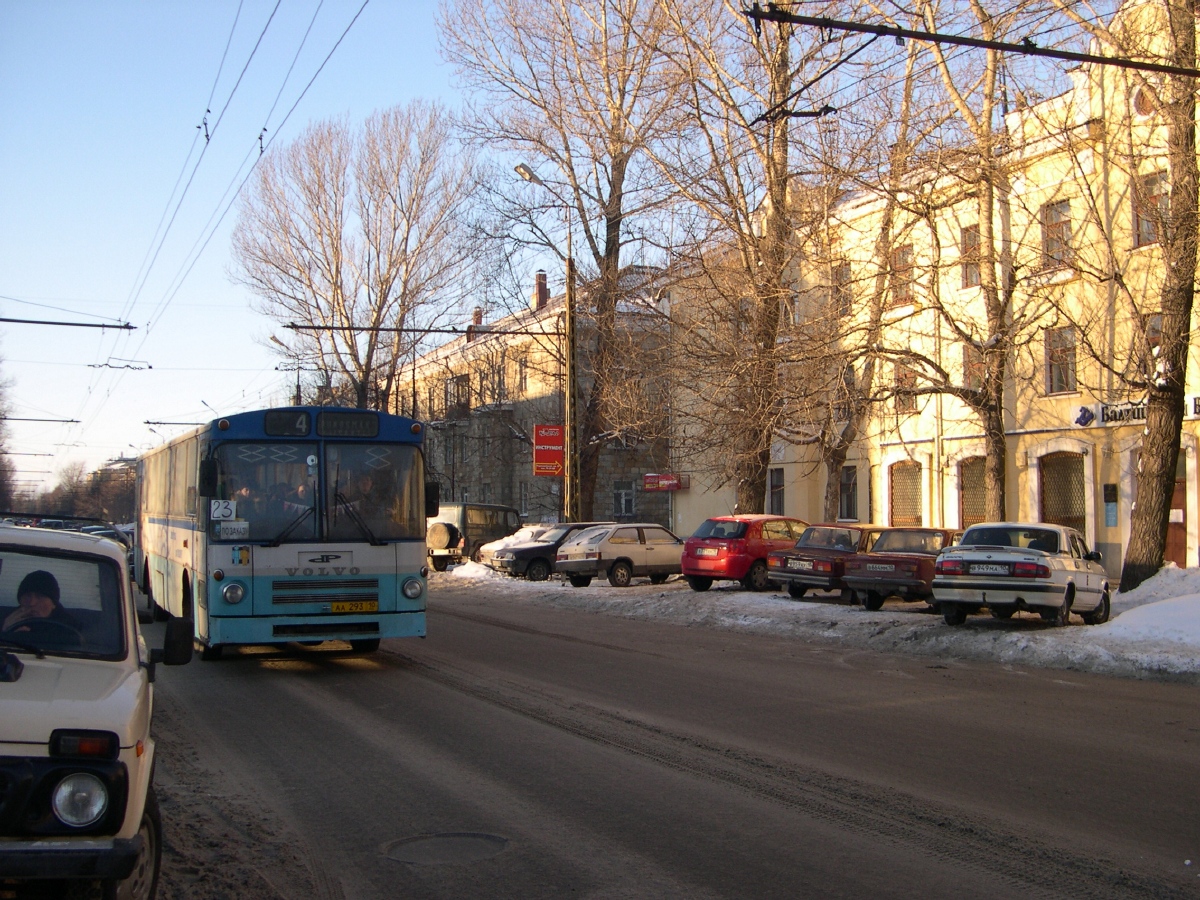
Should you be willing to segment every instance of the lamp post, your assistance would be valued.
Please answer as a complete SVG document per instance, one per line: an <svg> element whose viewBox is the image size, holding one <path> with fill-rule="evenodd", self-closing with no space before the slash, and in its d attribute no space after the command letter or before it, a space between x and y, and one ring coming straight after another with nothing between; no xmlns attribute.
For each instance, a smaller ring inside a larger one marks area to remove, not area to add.
<svg viewBox="0 0 1200 900"><path fill-rule="evenodd" d="M575 274L575 269L572 250L572 238L568 206L567 211L567 239L566 243L564 304L565 310L565 345L564 435L563 518L569 523L577 519L578 499L578 478L575 447L576 391ZM515 171L523 180L550 190L537 174L525 162L515 166Z"/></svg>

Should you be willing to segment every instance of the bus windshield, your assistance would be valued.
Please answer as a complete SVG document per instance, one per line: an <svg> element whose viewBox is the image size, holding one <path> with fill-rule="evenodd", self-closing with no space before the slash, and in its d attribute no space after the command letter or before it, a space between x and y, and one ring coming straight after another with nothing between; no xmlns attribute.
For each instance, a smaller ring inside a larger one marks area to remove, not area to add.
<svg viewBox="0 0 1200 900"><path fill-rule="evenodd" d="M365 540L373 543L401 539L425 539L424 490L418 449L410 445L361 443L347 444L328 443L325 448L325 496L326 538L330 540Z"/></svg>
<svg viewBox="0 0 1200 900"><path fill-rule="evenodd" d="M314 540L318 533L318 517L314 508L317 476L317 447L316 443L280 442L276 443L225 443L216 448L220 474L217 493L210 510L211 540L288 541Z"/></svg>

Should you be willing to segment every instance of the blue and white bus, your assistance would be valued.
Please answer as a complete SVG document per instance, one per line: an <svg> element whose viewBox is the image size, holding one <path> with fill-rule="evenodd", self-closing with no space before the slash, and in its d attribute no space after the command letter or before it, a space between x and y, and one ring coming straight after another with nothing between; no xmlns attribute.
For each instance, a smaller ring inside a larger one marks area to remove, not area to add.
<svg viewBox="0 0 1200 900"><path fill-rule="evenodd" d="M134 570L153 614L193 618L202 658L215 659L227 645L343 640L360 652L374 652L383 637L424 636L426 627L427 564L424 521L438 506L437 484L425 484L422 423L369 410L322 407L291 407L248 412L219 418L141 457L138 463L139 512Z"/></svg>

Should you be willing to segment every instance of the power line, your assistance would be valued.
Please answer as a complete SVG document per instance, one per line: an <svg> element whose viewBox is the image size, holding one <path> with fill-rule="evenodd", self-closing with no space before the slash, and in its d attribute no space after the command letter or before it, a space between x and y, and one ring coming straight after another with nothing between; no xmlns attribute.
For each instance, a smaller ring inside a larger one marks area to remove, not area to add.
<svg viewBox="0 0 1200 900"><path fill-rule="evenodd" d="M24 319L0 317L0 322L22 324L47 325L52 326L109 329L115 329L128 331L136 330L136 326L129 323L115 324L65 322L57 321Z"/></svg>
<svg viewBox="0 0 1200 900"><path fill-rule="evenodd" d="M1200 70L1157 63L1143 62L1122 57L1107 56L1039 47L1030 40L1020 44L903 28L898 26L859 23L822 17L805 16L783 11L773 7L763 10L757 4L750 9L743 10L743 14L757 22L762 20L893 37L900 39L908 38L931 43L942 43L1078 62L1191 77L1200 77Z"/></svg>

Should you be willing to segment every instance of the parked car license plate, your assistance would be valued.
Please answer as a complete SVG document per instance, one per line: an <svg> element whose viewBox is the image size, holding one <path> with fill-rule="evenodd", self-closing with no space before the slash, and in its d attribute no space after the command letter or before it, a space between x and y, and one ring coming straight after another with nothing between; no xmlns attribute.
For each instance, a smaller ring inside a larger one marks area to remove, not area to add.
<svg viewBox="0 0 1200 900"><path fill-rule="evenodd" d="M719 552L717 548L705 547L701 547L696 549L696 557L716 557Z"/></svg>
<svg viewBox="0 0 1200 900"><path fill-rule="evenodd" d="M811 570L813 567L813 563L808 560L804 560L788 559L788 568L807 570Z"/></svg>
<svg viewBox="0 0 1200 900"><path fill-rule="evenodd" d="M970 567L970 574L1006 575L1010 572L1007 565L1003 564L972 564Z"/></svg>
<svg viewBox="0 0 1200 900"><path fill-rule="evenodd" d="M331 604L333 613L347 613L378 612L378 601L336 601Z"/></svg>
<svg viewBox="0 0 1200 900"><path fill-rule="evenodd" d="M879 572L894 572L895 568L894 564L886 564L870 563L866 565L866 571Z"/></svg>

